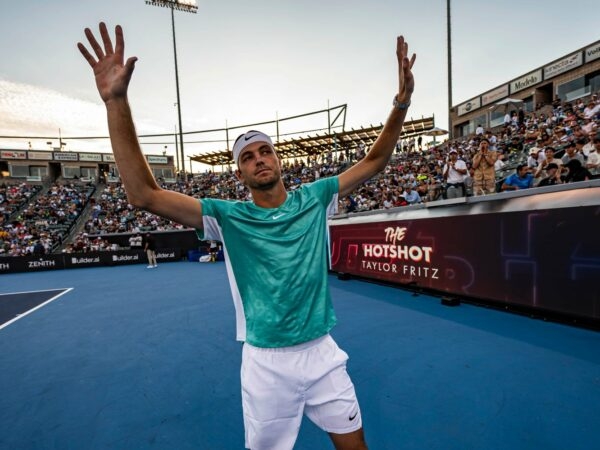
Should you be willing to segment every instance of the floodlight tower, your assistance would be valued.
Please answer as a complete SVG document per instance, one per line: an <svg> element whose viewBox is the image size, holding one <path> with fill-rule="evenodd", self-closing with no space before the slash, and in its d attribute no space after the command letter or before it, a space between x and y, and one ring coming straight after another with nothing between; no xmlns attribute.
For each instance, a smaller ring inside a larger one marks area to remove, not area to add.
<svg viewBox="0 0 600 450"><path fill-rule="evenodd" d="M179 141L180 157L182 173L185 180L184 149L182 125L181 108L178 73L177 53L176 42L174 12L176 10L196 14L198 8L195 0L147 0L144 2L148 5L170 8L171 10L172 33L174 53L175 75L176 88L177 106L179 129Z"/></svg>
<svg viewBox="0 0 600 450"><path fill-rule="evenodd" d="M451 0L447 0L446 4L447 10L447 68L448 90L448 124L449 138L453 138L453 131L451 122L450 117L452 106L452 64L451 41Z"/></svg>

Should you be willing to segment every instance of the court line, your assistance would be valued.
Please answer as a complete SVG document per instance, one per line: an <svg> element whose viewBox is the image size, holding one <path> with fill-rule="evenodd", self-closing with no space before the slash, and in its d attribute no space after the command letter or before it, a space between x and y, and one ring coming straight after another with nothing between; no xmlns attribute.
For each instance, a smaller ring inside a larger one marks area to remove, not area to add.
<svg viewBox="0 0 600 450"><path fill-rule="evenodd" d="M0 293L0 296L7 295L25 294L30 293L49 292L54 291L58 291L71 290L74 288L56 288L54 289L44 289L28 291L23 291L4 293Z"/></svg>
<svg viewBox="0 0 600 450"><path fill-rule="evenodd" d="M60 288L65 290L44 302L25 312L17 316L11 320L1 325L0 326L0 330L22 318L37 310L67 293L75 288ZM59 290L57 289L52 289L50 290L28 291L24 292L14 293L11 295L23 293L29 293L49 291ZM4 295L10 295L12 294L1 294Z"/></svg>

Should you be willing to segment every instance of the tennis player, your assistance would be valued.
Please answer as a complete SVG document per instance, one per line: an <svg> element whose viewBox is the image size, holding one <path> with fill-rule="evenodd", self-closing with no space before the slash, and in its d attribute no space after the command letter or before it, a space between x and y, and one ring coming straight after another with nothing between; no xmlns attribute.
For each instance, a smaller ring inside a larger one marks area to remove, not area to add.
<svg viewBox="0 0 600 450"><path fill-rule="evenodd" d="M84 30L92 52L79 42L78 48L93 69L99 93L106 106L111 145L130 204L196 229L200 239L214 239L222 242L236 312L237 339L243 341L241 380L246 447L255 450L284 450L294 448L303 414L329 434L336 449L366 449L361 414L354 387L346 371L347 354L340 349L329 334L336 321L328 288L326 235L327 217L336 210L338 196L348 195L358 186L384 169L394 149L404 121L414 88L412 69L416 56L408 57L408 46L402 36L397 38L399 85L390 114L382 131L366 157L337 177L326 178L287 193L282 180L282 166L270 137L259 131L249 131L238 137L233 147L233 157L237 165L236 176L251 191L253 202L228 201L213 199L196 199L158 186L141 151L128 101L127 91L137 57L124 58L124 41L122 27L116 26L115 48L105 24L100 22L101 46L90 29Z"/></svg>

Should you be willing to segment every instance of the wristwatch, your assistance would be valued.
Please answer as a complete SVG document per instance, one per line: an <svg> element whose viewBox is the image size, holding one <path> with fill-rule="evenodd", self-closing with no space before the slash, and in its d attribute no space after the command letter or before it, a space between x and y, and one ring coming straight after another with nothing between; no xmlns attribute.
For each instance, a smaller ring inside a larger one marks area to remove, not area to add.
<svg viewBox="0 0 600 450"><path fill-rule="evenodd" d="M393 99L393 105L395 109L402 110L407 110L411 103L410 99L408 102L404 103L402 103L398 102L397 95L395 95Z"/></svg>

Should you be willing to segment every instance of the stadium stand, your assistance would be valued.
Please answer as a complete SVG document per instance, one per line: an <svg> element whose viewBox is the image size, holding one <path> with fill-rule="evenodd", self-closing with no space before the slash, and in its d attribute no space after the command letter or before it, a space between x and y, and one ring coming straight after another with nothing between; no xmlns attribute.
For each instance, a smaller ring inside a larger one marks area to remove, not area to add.
<svg viewBox="0 0 600 450"><path fill-rule="evenodd" d="M526 164L530 173L538 175L535 180L536 186L544 176L545 148L554 148L554 158L566 163L570 157L565 154L565 146L575 143L575 154L587 172L582 179L600 177L599 150L600 101L595 94L578 101L541 105L533 112L519 115L508 110L504 125L476 134L446 141L439 145L424 147L419 136L434 125L423 120L406 123L406 129L386 170L379 176L367 182L358 190L340 201L340 213L347 213L399 207L414 203L445 200L447 186L442 172L451 151L456 151L467 167L468 173L464 181L467 195L472 195L473 159L483 136L489 140L491 149L497 151L496 176L496 193L519 164ZM121 183L98 184L56 183L44 194L40 194L41 186L18 182L0 184L0 256L19 256L42 251L49 252L67 252L111 250L112 246L102 240L102 235L120 233L179 230L183 226L130 206ZM275 145L283 161L285 187L292 190L320 178L339 174L364 157L380 132L381 126L279 142ZM231 153L224 150L193 157L195 161L216 166L228 166L221 172L212 170L172 183L161 182L161 187L199 198L207 197L250 201L249 193L236 178L232 168ZM573 181L564 168L561 181ZM80 217L81 226L74 227Z"/></svg>

